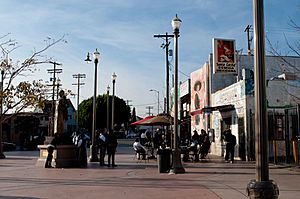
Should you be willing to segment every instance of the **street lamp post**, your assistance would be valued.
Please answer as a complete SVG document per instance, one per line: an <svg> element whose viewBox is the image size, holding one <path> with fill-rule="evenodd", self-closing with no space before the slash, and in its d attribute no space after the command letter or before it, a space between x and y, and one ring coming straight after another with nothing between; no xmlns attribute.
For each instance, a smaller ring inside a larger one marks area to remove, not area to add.
<svg viewBox="0 0 300 199"><path fill-rule="evenodd" d="M111 129L114 130L114 110L115 106L114 105L115 91L115 84L117 76L115 73L115 71L112 76L113 89L112 102L112 116L111 125Z"/></svg>
<svg viewBox="0 0 300 199"><path fill-rule="evenodd" d="M109 95L110 87L108 84L107 89L107 130L108 132L110 127L109 122L109 114L110 116L109 111Z"/></svg>
<svg viewBox="0 0 300 199"><path fill-rule="evenodd" d="M265 65L265 46L264 23L264 5L262 0L253 0L253 7L254 29L254 67L255 97L255 130L256 134L255 141L256 163L256 180L251 180L247 186L247 190L249 198L258 198L271 199L278 198L279 191L277 185L273 180L269 180L268 155L268 138L267 119L266 88Z"/></svg>
<svg viewBox="0 0 300 199"><path fill-rule="evenodd" d="M175 51L174 68L174 96L174 112L175 110L174 119L174 145L172 163L172 168L169 173L176 173L174 174L181 173L185 173L185 170L182 165L181 160L181 153L179 148L178 147L178 43L179 29L181 24L181 20L177 17L177 13L175 17L172 21L172 26L174 34L174 47Z"/></svg>
<svg viewBox="0 0 300 199"><path fill-rule="evenodd" d="M92 127L92 143L90 147L90 159L89 157L90 162L94 162L98 161L98 157L97 148L95 140L96 122L96 102L97 84L97 67L100 57L100 53L96 50L93 55L95 67L94 87L93 104L93 110ZM85 61L89 62L91 61L90 59L89 52Z"/></svg>
<svg viewBox="0 0 300 199"><path fill-rule="evenodd" d="M158 99L157 104L158 102L157 109L157 114L159 114L159 91L154 89L150 89L149 91L153 91L157 93L157 101Z"/></svg>

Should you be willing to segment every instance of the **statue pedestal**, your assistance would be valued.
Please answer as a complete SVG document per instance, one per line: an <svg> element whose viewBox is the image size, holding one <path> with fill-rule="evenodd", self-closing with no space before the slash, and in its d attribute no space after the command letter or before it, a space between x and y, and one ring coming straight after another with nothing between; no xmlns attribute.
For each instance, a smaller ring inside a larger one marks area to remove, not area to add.
<svg viewBox="0 0 300 199"><path fill-rule="evenodd" d="M77 158L76 152L77 148L75 146L71 145L57 145L57 146L53 153L52 166L56 168L72 168L80 167L80 164ZM45 166L46 159L48 155L47 146L48 145L38 145L38 147L40 151L40 155L38 160L37 161L36 165L39 166Z"/></svg>

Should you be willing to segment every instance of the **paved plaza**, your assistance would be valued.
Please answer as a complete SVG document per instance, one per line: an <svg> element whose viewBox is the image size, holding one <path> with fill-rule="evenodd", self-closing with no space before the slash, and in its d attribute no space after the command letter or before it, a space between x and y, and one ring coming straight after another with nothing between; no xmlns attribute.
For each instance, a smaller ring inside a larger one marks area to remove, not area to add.
<svg viewBox="0 0 300 199"><path fill-rule="evenodd" d="M121 144L118 148L116 159L117 168L100 167L98 163L88 163L88 168L69 168L61 169L55 168L47 169L36 166L38 155L38 151L21 151L5 152L6 159L0 159L0 198L11 199L21 198L24 199L45 199L49 198L68 199L66 198L79 199L97 198L106 199L169 199L190 198L217 199L221 198L228 199L240 199L247 198L246 191L247 184L250 180L255 178L255 167L254 162L247 162L237 161L233 164L226 163L219 157L210 155L206 161L194 163L193 162L183 163L186 171L184 174L177 174L159 173L156 160L140 161L134 158L134 153L130 146ZM279 198L286 199L292 199L299 198L300 194L300 175L299 168L295 167L290 168L286 166L270 165L270 178L277 182L280 192Z"/></svg>

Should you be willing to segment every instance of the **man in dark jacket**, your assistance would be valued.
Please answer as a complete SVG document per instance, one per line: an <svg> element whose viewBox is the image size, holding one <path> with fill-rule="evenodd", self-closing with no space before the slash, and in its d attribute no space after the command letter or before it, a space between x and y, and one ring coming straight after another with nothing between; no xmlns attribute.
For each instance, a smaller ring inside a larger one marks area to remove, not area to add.
<svg viewBox="0 0 300 199"><path fill-rule="evenodd" d="M100 166L104 166L105 164L105 155L107 150L107 146L108 138L107 130L105 129L104 131L100 133L99 137L99 141L100 155Z"/></svg>
<svg viewBox="0 0 300 199"><path fill-rule="evenodd" d="M116 149L118 144L117 139L112 130L110 130L107 138L107 147L108 161L108 165L107 165L109 168L111 164L113 168L117 166L115 163L115 155Z"/></svg>
<svg viewBox="0 0 300 199"><path fill-rule="evenodd" d="M226 144L226 148L225 161L228 162L229 162L229 157L230 155L231 163L235 162L234 161L234 154L236 142L236 136L232 135L231 131L232 130L228 129L224 131L224 140Z"/></svg>
<svg viewBox="0 0 300 199"><path fill-rule="evenodd" d="M207 155L209 151L211 143L210 142L209 137L205 130L203 129L201 129L201 132L199 136L200 152L200 159L205 159L205 158Z"/></svg>

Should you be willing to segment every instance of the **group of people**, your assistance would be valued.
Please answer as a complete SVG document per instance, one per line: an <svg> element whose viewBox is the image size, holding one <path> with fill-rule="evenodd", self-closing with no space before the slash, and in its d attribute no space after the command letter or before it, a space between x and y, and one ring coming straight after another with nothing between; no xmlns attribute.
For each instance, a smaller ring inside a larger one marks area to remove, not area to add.
<svg viewBox="0 0 300 199"><path fill-rule="evenodd" d="M201 129L200 136L197 131L198 130L194 130L193 133L190 147L190 151L193 151L194 153L194 157L196 162L199 161L199 157L200 155L200 159L205 159L209 151L211 143L210 142L209 137L205 130L203 129Z"/></svg>
<svg viewBox="0 0 300 199"><path fill-rule="evenodd" d="M71 137L71 143L67 143L63 142L66 138L62 136L65 134L57 133L55 134L52 140L47 146L48 155L46 159L45 166L45 168L49 168L53 167L51 165L53 157L53 153L57 146L57 145L64 144L73 144L76 148L76 156L79 168L80 167L87 167L87 140L89 139L87 135L83 133L78 132L74 132ZM116 167L115 160L115 155L116 149L118 144L117 139L113 132L114 131L107 131L105 130L99 134L99 138L97 140L97 145L99 150L100 148L100 166L104 166L107 165L108 167ZM107 163L106 165L104 159L107 153Z"/></svg>
<svg viewBox="0 0 300 199"><path fill-rule="evenodd" d="M100 132L98 140L98 147L100 150L100 166L114 167L118 167L117 166L115 163L115 157L116 149L118 145L117 139L115 135L112 130L107 131L105 128L103 132ZM107 153L107 164L105 164L105 157Z"/></svg>
<svg viewBox="0 0 300 199"><path fill-rule="evenodd" d="M190 151L194 151L195 161L199 161L199 156L200 154L200 159L205 159L205 158L209 151L211 143L210 142L209 137L205 130L201 128L201 132L199 136L198 132L195 129L192 136L192 143L191 141ZM225 150L225 162L229 163L229 162L233 163L234 161L234 156L236 141L236 136L232 134L230 129L227 129L224 131L223 138L226 147Z"/></svg>
<svg viewBox="0 0 300 199"><path fill-rule="evenodd" d="M105 130L102 132L100 132L98 139L98 149L100 149L100 166L116 167L115 160L115 155L116 149L118 145L117 139L112 130L109 131ZM204 160L209 151L211 143L208 135L204 129L201 129L200 135L195 129L193 133L189 150L194 152L195 161L199 161L199 158ZM73 143L77 148L77 157L81 168L87 166L86 139L84 134L78 134L74 133L73 136ZM233 163L234 161L234 153L236 142L236 137L232 134L230 129L226 129L224 132L224 140L226 147L225 161ZM61 134L57 133L54 138L48 146L47 145L48 155L45 165L45 168L51 168L51 164L53 156L53 152L57 145L62 143ZM139 160L141 155L143 159L146 159L147 150L148 150L146 146L144 146L147 136L142 136L141 138L137 138L133 144L133 148L138 155ZM108 157L107 160L107 164L105 164L105 159L106 153Z"/></svg>

